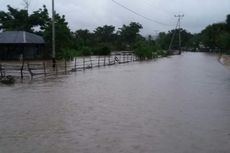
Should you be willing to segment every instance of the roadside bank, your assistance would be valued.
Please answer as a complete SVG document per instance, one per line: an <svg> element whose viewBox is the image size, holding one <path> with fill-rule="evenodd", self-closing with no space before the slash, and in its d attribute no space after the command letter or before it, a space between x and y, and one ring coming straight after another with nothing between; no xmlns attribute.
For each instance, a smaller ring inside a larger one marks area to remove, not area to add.
<svg viewBox="0 0 230 153"><path fill-rule="evenodd" d="M221 55L219 59L220 63L224 65L229 67L230 69L230 55L226 55L224 54L222 55Z"/></svg>

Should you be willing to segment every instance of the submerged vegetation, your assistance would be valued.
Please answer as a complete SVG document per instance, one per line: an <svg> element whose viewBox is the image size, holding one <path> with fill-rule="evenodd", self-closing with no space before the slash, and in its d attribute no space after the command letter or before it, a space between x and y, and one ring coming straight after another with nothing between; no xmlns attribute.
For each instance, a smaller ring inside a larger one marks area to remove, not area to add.
<svg viewBox="0 0 230 153"><path fill-rule="evenodd" d="M10 85L15 83L15 78L12 76L9 75L7 76L2 77L4 76L0 76L0 83Z"/></svg>

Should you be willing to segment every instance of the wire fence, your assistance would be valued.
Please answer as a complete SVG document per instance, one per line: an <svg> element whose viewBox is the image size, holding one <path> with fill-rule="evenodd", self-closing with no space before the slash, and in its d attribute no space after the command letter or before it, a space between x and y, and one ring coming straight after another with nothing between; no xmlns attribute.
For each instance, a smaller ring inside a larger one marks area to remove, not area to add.
<svg viewBox="0 0 230 153"><path fill-rule="evenodd" d="M128 52L117 52L107 56L90 56L76 57L70 61L62 60L56 62L55 66L54 68L51 60L37 61L5 62L0 62L0 77L12 76L19 79L24 79L28 78L33 79L44 77L46 78L46 77L63 74L67 74L70 72L83 71L89 69L91 69L97 67L109 66L117 64L129 63L130 62L136 61L139 59L132 53L134 52L130 52L126 51Z"/></svg>

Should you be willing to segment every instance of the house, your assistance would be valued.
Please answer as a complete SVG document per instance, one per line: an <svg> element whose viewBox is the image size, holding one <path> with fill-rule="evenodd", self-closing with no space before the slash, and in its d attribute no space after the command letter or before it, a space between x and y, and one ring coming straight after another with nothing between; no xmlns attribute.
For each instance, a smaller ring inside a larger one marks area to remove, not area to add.
<svg viewBox="0 0 230 153"><path fill-rule="evenodd" d="M0 33L0 60L18 60L23 58L24 59L40 59L44 57L44 47L45 43L43 38L41 36L35 35L35 34L23 31L8 31Z"/></svg>

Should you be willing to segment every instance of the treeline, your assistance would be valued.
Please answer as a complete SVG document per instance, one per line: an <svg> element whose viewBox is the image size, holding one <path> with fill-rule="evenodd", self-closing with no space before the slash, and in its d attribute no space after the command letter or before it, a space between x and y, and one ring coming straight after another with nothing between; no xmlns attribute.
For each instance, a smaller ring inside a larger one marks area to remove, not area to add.
<svg viewBox="0 0 230 153"><path fill-rule="evenodd" d="M226 16L226 21L221 23L217 23L207 26L201 33L197 34L195 38L194 37L194 41L200 41L204 44L201 45L203 45L209 49L214 50L219 50L225 53L230 54L230 14Z"/></svg>
<svg viewBox="0 0 230 153"><path fill-rule="evenodd" d="M226 20L226 21L221 23L217 23L209 25L199 33L195 34L192 34L183 29L180 29L181 33L181 37L182 49L186 50L195 51L217 52L221 52L223 53L230 54L230 15L227 15ZM173 44L172 45L172 49L178 49L178 29L176 30L172 30L167 33L163 32L159 33L158 37L157 42L162 49L168 49L171 39L174 33L175 33L175 39Z"/></svg>
<svg viewBox="0 0 230 153"><path fill-rule="evenodd" d="M135 22L131 22L130 24L121 26L116 32L114 25L106 25L98 27L92 32L86 29L82 29L75 31L71 31L66 20L64 14L62 17L60 14L56 13L55 17L56 45L57 58L64 58L68 59L75 56L98 55L106 55L110 54L111 50L132 50L141 58L152 58L166 53L159 51L159 48L151 36L147 39L140 35L140 30L143 28L141 24ZM46 46L47 50L51 51L52 45L52 21L50 17L47 9L45 5L40 9L29 14L27 10L23 9L19 10L12 7L8 5L8 12L0 11L0 30L7 31L26 31L34 33L43 36L46 42Z"/></svg>
<svg viewBox="0 0 230 153"><path fill-rule="evenodd" d="M179 29L167 32L160 32L157 38L154 40L152 36L144 37L140 34L140 30L144 27L139 23L133 22L127 25L124 25L117 30L113 25L106 25L98 27L92 32L86 29L80 29L75 31L71 31L66 20L64 15L56 13L55 18L56 40L56 50L58 58L62 58L69 59L75 56L88 55L106 55L110 54L111 50L131 50L142 59L150 58L154 58L159 56L163 56L169 54L164 50L168 50L169 45L172 37L175 32L175 39L172 44L172 49L178 49L178 37ZM28 31L43 36L46 42L47 53L51 54L52 42L52 21L45 5L41 8L29 14L26 9L15 9L8 5L8 11L0 11L0 30L5 31ZM201 50L202 48L206 48L210 50L218 49L222 51L227 52L230 48L230 15L228 15L226 21L227 22L214 24L207 27L199 34L191 34L184 29L180 29L182 43L181 44L183 49L190 50Z"/></svg>

